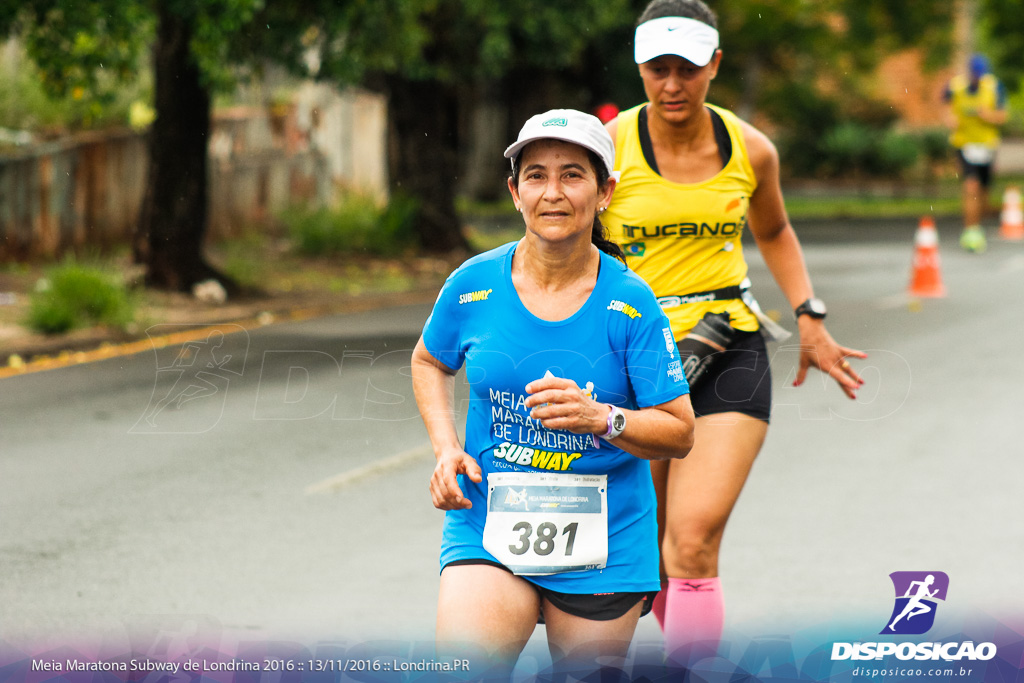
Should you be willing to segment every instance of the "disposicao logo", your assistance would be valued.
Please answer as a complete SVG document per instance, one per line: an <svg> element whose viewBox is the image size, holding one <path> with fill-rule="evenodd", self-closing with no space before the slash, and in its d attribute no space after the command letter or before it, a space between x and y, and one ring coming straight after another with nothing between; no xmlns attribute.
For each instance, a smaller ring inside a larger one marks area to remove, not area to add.
<svg viewBox="0 0 1024 683"><path fill-rule="evenodd" d="M896 596L893 610L885 628L879 634L893 634L916 635L923 634L932 628L936 614L937 601L945 601L949 584L949 577L943 572L936 571L924 572L903 571L890 573L890 577L893 582Z"/></svg>
<svg viewBox="0 0 1024 683"><path fill-rule="evenodd" d="M568 125L568 122L566 118L554 118L543 122L541 126L559 126L564 127Z"/></svg>
<svg viewBox="0 0 1024 683"><path fill-rule="evenodd" d="M939 601L945 601L949 585L949 575L938 571L904 571L890 573L895 593L895 602L891 615L879 635L922 635L933 627ZM995 657L998 648L991 642L975 643L971 641L954 642L833 642L831 660L879 660L887 656L895 656L900 660L936 661L979 660L989 660Z"/></svg>

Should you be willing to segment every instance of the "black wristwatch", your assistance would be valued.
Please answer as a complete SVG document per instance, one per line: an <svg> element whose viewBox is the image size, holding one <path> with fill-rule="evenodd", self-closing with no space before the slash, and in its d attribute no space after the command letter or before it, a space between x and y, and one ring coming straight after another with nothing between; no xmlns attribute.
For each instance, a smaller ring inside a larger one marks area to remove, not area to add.
<svg viewBox="0 0 1024 683"><path fill-rule="evenodd" d="M799 305L794 312L796 318L798 319L803 315L807 315L812 318L820 320L825 318L827 314L827 309L825 303L820 299L811 297Z"/></svg>

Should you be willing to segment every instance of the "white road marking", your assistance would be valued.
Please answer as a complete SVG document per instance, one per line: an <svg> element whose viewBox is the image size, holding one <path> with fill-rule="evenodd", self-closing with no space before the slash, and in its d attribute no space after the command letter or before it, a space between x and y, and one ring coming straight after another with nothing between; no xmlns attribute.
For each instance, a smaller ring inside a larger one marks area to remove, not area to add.
<svg viewBox="0 0 1024 683"><path fill-rule="evenodd" d="M904 293L891 295L877 299L875 305L876 310L890 310L908 306L911 300L908 294Z"/></svg>
<svg viewBox="0 0 1024 683"><path fill-rule="evenodd" d="M1007 275L1024 270L1024 255L1016 255L1004 261L999 272L1000 275Z"/></svg>
<svg viewBox="0 0 1024 683"><path fill-rule="evenodd" d="M404 451L392 456L336 475L307 486L304 492L308 495L331 493L335 492L361 479L393 469L433 455L431 445L427 444Z"/></svg>

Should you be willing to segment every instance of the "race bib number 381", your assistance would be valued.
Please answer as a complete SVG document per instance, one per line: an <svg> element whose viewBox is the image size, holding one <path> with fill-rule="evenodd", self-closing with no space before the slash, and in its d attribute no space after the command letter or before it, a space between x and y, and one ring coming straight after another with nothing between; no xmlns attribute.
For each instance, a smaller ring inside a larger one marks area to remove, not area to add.
<svg viewBox="0 0 1024 683"><path fill-rule="evenodd" d="M514 472L488 474L488 500L483 542L484 548L517 575L541 575L604 568L607 561L608 534L607 521L607 475L584 475Z"/></svg>

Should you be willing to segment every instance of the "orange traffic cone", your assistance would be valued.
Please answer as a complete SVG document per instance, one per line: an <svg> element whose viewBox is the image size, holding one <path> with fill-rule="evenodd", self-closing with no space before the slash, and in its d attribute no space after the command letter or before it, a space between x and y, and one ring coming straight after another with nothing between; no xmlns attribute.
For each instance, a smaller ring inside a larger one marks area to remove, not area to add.
<svg viewBox="0 0 1024 683"><path fill-rule="evenodd" d="M999 235L1002 239L1015 241L1024 240L1024 215L1022 211L1020 191L1015 187L1008 187L1004 193L1001 217L1001 227Z"/></svg>
<svg viewBox="0 0 1024 683"><path fill-rule="evenodd" d="M946 290L942 282L940 268L940 261L938 247L938 236L933 219L929 215L921 218L915 237L915 249L911 281L909 288L909 294L914 297L938 298L946 296Z"/></svg>

